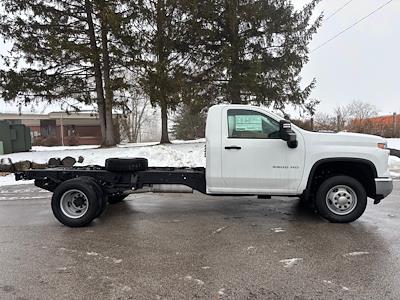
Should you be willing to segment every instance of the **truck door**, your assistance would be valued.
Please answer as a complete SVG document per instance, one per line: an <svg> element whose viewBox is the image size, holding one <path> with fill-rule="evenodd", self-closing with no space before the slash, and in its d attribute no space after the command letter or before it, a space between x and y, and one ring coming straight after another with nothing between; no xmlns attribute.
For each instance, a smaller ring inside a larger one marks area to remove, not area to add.
<svg viewBox="0 0 400 300"><path fill-rule="evenodd" d="M227 193L250 194L277 194L281 193L286 194L291 193L295 194L302 178L305 155L303 138L297 133L297 138L299 143L297 148L293 149L289 148L286 142L279 138L279 121L268 115L263 110L226 108L222 112L222 139L221 160L222 164L221 168L224 187L223 188Z"/></svg>

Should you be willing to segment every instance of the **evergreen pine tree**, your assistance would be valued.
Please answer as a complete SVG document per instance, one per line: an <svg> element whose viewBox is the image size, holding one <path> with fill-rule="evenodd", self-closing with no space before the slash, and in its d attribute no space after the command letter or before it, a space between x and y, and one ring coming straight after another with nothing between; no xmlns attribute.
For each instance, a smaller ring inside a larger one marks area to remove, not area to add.
<svg viewBox="0 0 400 300"><path fill-rule="evenodd" d="M195 95L194 90L191 86L191 81L193 70L193 59L189 36L190 32L189 20L187 17L187 10L186 3L181 0L145 0L141 8L141 23L138 27L141 32L143 50L142 61L144 68L144 72L141 77L142 88L150 98L152 104L160 106L161 112L162 130L161 143L169 143L168 128L168 111L176 109L179 104L191 100Z"/></svg>
<svg viewBox="0 0 400 300"><path fill-rule="evenodd" d="M295 10L291 1L283 0L212 0L208 1L193 1L191 8L192 27L196 28L193 32L193 43L197 45L197 54L202 70L199 74L202 81L211 85L217 100L238 104L243 103L251 103L262 104L282 110L287 104L304 105L316 81L313 81L302 90L300 83L301 79L299 75L303 66L308 60L308 45L313 35L321 23L322 15L312 22L312 13L319 0L312 0L302 10Z"/></svg>
<svg viewBox="0 0 400 300"><path fill-rule="evenodd" d="M0 31L5 39L11 40L13 44L11 55L5 58L8 68L0 72L0 86L4 100L15 100L23 102L42 100L50 102L73 99L86 103L96 102L98 109L101 129L103 146L111 146L117 143L112 117L112 111L114 104L114 93L127 87L128 83L124 80L125 76L121 68L126 66L127 60L122 60L124 48L120 46L123 39L124 27L132 17L122 5L124 1L103 0L65 1L60 0L48 1L34 0L30 1L18 0L4 0L0 19Z"/></svg>

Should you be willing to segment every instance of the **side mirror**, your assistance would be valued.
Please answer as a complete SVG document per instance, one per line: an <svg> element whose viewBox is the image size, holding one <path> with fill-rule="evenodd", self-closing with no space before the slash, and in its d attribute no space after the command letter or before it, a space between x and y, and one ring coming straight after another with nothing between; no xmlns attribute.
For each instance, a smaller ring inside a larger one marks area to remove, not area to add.
<svg viewBox="0 0 400 300"><path fill-rule="evenodd" d="M287 120L281 120L279 123L280 127L280 131L279 131L281 139L287 142L288 146L291 148L296 148L298 145L297 136L296 138L296 133L292 130L291 126L291 122Z"/></svg>

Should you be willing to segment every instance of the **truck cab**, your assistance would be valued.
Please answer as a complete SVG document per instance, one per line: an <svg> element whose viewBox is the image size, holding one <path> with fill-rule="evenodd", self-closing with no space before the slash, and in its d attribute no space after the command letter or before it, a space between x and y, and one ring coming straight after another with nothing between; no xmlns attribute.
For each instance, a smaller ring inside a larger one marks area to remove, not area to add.
<svg viewBox="0 0 400 300"><path fill-rule="evenodd" d="M305 167L306 148L304 139L300 129L291 125L288 121L258 107L239 105L219 105L209 108L206 131L206 172L207 192L211 194L244 194L297 195ZM290 147L287 142L281 138L281 124L289 124L296 138L296 147Z"/></svg>
<svg viewBox="0 0 400 300"><path fill-rule="evenodd" d="M332 203L329 211L344 214L357 206L356 201L360 202L362 195L357 195L356 188L349 187L347 181L357 181L367 196L374 199L377 204L393 190L393 184L389 174L388 165L389 150L386 149L386 140L377 136L351 133L326 133L310 132L293 125L288 121L260 107L241 105L217 105L209 108L206 131L206 188L208 194L236 194L297 196L314 201L322 184L331 178L342 179L332 188L331 195L325 195L327 204Z"/></svg>

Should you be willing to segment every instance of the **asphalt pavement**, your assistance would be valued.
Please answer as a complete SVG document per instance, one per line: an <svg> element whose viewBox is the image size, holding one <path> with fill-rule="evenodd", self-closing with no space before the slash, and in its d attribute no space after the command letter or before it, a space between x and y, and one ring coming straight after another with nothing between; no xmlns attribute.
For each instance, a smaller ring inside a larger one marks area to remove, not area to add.
<svg viewBox="0 0 400 300"><path fill-rule="evenodd" d="M50 206L51 194L30 185L0 187L0 299L266 299L400 299L400 182L396 182L394 193L377 206L370 201L365 214L353 224L330 224L302 206L295 197L291 199L275 197L269 200L252 197L210 197L199 194L141 194L129 196L126 201L108 207L104 214L89 227L72 229L59 224L52 214Z"/></svg>

